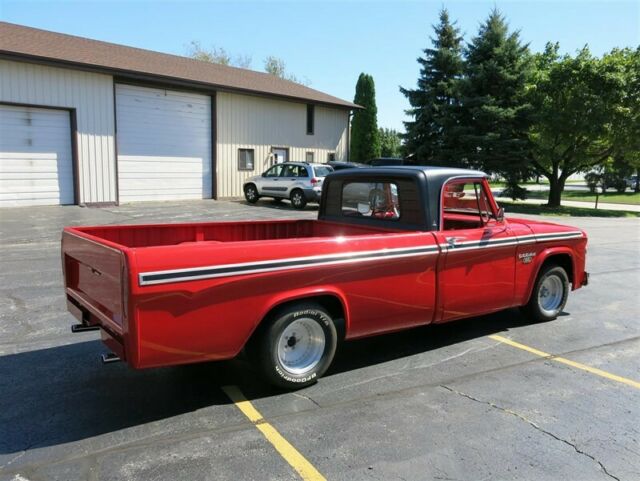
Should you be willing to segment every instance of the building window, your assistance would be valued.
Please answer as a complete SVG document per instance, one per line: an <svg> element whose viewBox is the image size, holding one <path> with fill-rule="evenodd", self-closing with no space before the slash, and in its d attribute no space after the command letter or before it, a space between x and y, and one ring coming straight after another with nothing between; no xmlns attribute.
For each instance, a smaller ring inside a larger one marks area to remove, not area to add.
<svg viewBox="0 0 640 481"><path fill-rule="evenodd" d="M313 163L314 161L314 152L306 152L306 159L305 159L307 163Z"/></svg>
<svg viewBox="0 0 640 481"><path fill-rule="evenodd" d="M250 171L254 170L254 149L238 149L238 170L243 171Z"/></svg>
<svg viewBox="0 0 640 481"><path fill-rule="evenodd" d="M306 132L309 136L314 134L314 116L315 106L311 104L307 104L307 109L306 128Z"/></svg>
<svg viewBox="0 0 640 481"><path fill-rule="evenodd" d="M332 152L327 154L327 160L328 162L332 162L336 160L336 158L335 153Z"/></svg>

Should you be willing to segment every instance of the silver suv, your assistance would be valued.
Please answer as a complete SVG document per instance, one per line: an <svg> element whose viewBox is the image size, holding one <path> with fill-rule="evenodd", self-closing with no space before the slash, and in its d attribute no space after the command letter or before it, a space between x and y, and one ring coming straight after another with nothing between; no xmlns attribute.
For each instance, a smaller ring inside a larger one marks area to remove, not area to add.
<svg viewBox="0 0 640 481"><path fill-rule="evenodd" d="M249 178L244 184L243 188L246 200L250 203L256 203L260 197L271 197L275 199L289 199L294 208L303 209L308 202L319 202L321 194L324 177L333 171L332 167L322 164L311 164L299 162L285 162L273 166L261 175Z"/></svg>

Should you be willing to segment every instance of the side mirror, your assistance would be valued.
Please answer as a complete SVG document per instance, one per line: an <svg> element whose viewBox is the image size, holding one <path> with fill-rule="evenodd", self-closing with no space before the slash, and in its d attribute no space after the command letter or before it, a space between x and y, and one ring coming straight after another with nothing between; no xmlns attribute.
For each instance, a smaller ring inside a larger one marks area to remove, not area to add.
<svg viewBox="0 0 640 481"><path fill-rule="evenodd" d="M504 220L504 209L503 207L499 207L499 208L496 219L499 222L503 222Z"/></svg>
<svg viewBox="0 0 640 481"><path fill-rule="evenodd" d="M266 172L264 173L262 173L261 177L264 177L262 178L267 177Z"/></svg>

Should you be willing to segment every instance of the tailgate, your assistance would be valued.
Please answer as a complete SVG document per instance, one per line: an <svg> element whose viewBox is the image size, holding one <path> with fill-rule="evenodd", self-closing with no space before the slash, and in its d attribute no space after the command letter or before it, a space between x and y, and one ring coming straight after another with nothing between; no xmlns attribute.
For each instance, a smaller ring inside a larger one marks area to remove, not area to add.
<svg viewBox="0 0 640 481"><path fill-rule="evenodd" d="M125 316L126 266L125 255L123 251L116 248L91 239L82 233L76 233L71 229L64 229L62 239L62 257L65 289L69 303L69 309L73 312L79 308L83 320L91 324L97 324L117 334L122 334L124 330Z"/></svg>

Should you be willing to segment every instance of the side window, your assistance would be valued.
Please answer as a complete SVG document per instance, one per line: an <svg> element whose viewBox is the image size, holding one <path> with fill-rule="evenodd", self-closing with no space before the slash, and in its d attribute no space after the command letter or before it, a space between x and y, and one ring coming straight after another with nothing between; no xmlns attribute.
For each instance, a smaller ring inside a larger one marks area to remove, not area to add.
<svg viewBox="0 0 640 481"><path fill-rule="evenodd" d="M265 177L278 177L280 176L283 169L283 165L276 165L268 169L265 173Z"/></svg>
<svg viewBox="0 0 640 481"><path fill-rule="evenodd" d="M254 170L254 149L238 149L238 169L243 171L247 170L251 171Z"/></svg>
<svg viewBox="0 0 640 481"><path fill-rule="evenodd" d="M308 177L310 176L307 168L303 166L298 166L298 177Z"/></svg>
<svg viewBox="0 0 640 481"><path fill-rule="evenodd" d="M481 182L469 181L460 180L462 181L455 181L445 184L442 195L442 210L443 230L452 230L482 227L493 216L488 198Z"/></svg>
<svg viewBox="0 0 640 481"><path fill-rule="evenodd" d="M285 165L284 168L282 175L284 177L292 177L297 176L297 166L293 165Z"/></svg>
<svg viewBox="0 0 640 481"><path fill-rule="evenodd" d="M343 185L341 207L342 215L353 217L365 217L388 220L398 220L401 215L397 184L388 182L373 183L359 182L348 182Z"/></svg>

